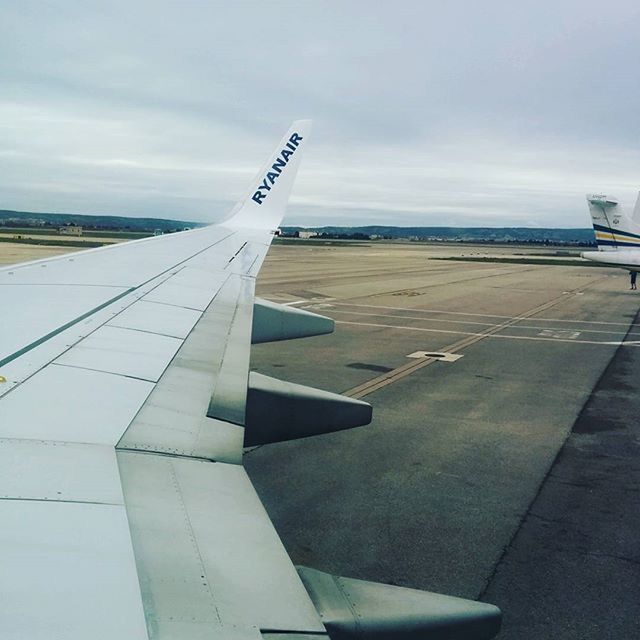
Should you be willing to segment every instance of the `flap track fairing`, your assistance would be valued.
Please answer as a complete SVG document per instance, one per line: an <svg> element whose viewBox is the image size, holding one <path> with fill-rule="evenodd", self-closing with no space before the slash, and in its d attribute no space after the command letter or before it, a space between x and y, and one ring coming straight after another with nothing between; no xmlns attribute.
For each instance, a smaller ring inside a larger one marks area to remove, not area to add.
<svg viewBox="0 0 640 640"><path fill-rule="evenodd" d="M259 298L255 298L253 314L252 344L278 341L333 333L335 325L333 319L290 306L283 305Z"/></svg>
<svg viewBox="0 0 640 640"><path fill-rule="evenodd" d="M368 424L372 417L372 408L368 403L330 392L272 378L255 372L250 372L246 410L245 435L245 446L252 446L295 439L347 429Z"/></svg>
<svg viewBox="0 0 640 640"><path fill-rule="evenodd" d="M305 567L297 567L300 576L332 640L488 640L498 633L501 623L501 611L493 605L424 591L335 576Z"/></svg>

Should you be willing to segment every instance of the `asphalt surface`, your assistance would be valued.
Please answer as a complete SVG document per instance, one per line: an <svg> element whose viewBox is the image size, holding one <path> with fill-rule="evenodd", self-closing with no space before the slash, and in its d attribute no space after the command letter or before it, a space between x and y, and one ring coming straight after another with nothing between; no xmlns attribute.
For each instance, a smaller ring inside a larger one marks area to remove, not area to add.
<svg viewBox="0 0 640 640"><path fill-rule="evenodd" d="M364 398L374 406L374 421L369 426L340 433L261 447L245 454L245 465L294 562L339 574L481 599L500 605L506 616L500 638L629 638L638 636L640 570L638 494L638 380L640 328L636 319L640 294L627 291L627 275L621 271L583 267L430 261L448 248L375 244L369 247L274 246L259 279L258 295L329 315L337 321L335 334L253 347L252 368L268 375L340 392L351 392L371 380L380 380ZM451 351L463 356L454 362L432 361L399 378L393 375L415 351Z"/></svg>
<svg viewBox="0 0 640 640"><path fill-rule="evenodd" d="M594 389L516 535L483 594L483 599L502 603L506 622L503 638L542 637L575 639L628 638L640 636L640 546L638 540L640 513L638 499L640 488L640 381L637 374L640 369L640 351L621 347Z"/></svg>

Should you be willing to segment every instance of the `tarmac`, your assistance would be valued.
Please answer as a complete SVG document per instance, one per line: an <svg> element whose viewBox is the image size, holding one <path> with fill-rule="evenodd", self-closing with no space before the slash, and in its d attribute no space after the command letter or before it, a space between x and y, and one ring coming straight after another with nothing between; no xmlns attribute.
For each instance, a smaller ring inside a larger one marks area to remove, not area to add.
<svg viewBox="0 0 640 640"><path fill-rule="evenodd" d="M501 607L505 615L500 639L636 637L640 610L637 595L640 587L638 430L640 346L639 293L629 291L625 271L581 266L440 261L433 258L472 253L468 247L389 244L351 246L301 244L273 247L258 280L258 295L330 316L336 320L335 334L252 347L252 368L268 375L362 398L374 405L373 424L348 431L261 447L245 453L245 465L294 562L337 574L485 600ZM479 254L512 256L514 249L478 249ZM447 362L437 358L438 353L452 354Z"/></svg>
<svg viewBox="0 0 640 640"><path fill-rule="evenodd" d="M337 328L332 335L253 346L252 369L272 376L361 398L374 405L374 422L358 429L256 448L245 453L244 463L294 563L342 575L484 600L500 606L505 616L500 640L638 638L640 578L640 459L640 351L640 293L630 291L625 271L589 266L548 248L374 242L326 244L302 241L272 247L258 281L257 295L333 317ZM64 253L66 248L4 243L0 248L0 264ZM465 260L526 258L559 264L517 264Z"/></svg>

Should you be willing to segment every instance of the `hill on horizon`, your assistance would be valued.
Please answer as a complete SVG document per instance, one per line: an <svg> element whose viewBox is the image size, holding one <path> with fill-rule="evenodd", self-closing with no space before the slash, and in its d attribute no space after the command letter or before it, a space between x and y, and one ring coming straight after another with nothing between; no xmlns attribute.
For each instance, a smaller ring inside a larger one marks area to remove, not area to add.
<svg viewBox="0 0 640 640"><path fill-rule="evenodd" d="M595 236L592 228L544 228L522 227L475 227L421 226L403 227L379 225L370 225L354 227L332 226L315 227L285 226L280 228L286 235L301 231L311 231L325 237L336 236L368 237L375 236L382 238L398 239L403 238L426 240L516 242L544 242L568 244L595 244Z"/></svg>
<svg viewBox="0 0 640 640"><path fill-rule="evenodd" d="M138 231L153 231L157 229L164 231L180 229L187 227L193 227L206 226L202 223L172 219L152 218L146 217L142 218L122 216L115 216L80 214L27 212L8 210L0 210L0 226L48 226L57 227L72 224L95 229L124 229Z"/></svg>
<svg viewBox="0 0 640 640"><path fill-rule="evenodd" d="M523 242L595 245L595 236L592 228L544 228L522 227L485 227L413 226L372 225L354 226L327 225L323 226L282 226L281 230L288 236L300 231L311 231L325 237L339 237L401 239L439 240L448 241L519 242ZM10 210L0 210L0 226L49 226L56 227L70 224L81 225L89 229L148 231L160 230L165 231L204 226L206 223L174 219L63 213L29 212Z"/></svg>

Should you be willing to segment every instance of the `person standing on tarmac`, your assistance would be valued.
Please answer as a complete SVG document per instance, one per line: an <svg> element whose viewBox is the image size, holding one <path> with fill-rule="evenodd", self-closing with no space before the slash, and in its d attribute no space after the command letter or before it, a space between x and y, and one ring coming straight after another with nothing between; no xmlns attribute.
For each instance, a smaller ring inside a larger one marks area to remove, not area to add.
<svg viewBox="0 0 640 640"><path fill-rule="evenodd" d="M637 290L636 282L637 276L637 272L635 271L630 271L630 289L633 290Z"/></svg>

